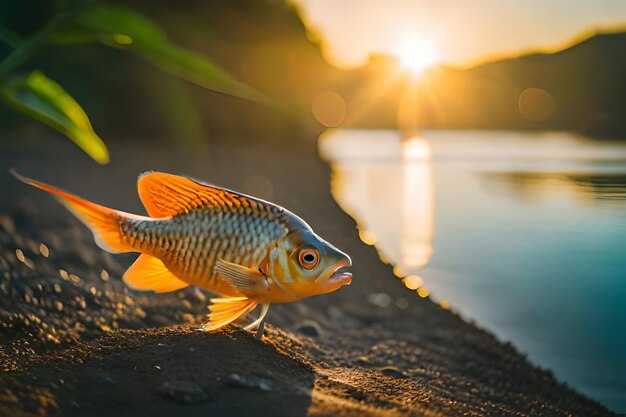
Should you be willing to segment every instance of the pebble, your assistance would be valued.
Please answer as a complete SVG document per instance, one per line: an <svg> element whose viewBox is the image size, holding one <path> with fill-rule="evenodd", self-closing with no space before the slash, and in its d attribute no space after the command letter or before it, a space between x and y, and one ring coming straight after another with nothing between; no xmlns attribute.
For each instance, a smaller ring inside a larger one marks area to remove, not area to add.
<svg viewBox="0 0 626 417"><path fill-rule="evenodd" d="M11 218L10 217L6 215L2 215L1 217L0 215L0 225L8 234L13 235L15 232L15 225Z"/></svg>
<svg viewBox="0 0 626 417"><path fill-rule="evenodd" d="M104 269L103 269L100 274L100 276L103 282L108 282L110 277L108 272Z"/></svg>
<svg viewBox="0 0 626 417"><path fill-rule="evenodd" d="M321 328L318 323L312 320L304 320L296 325L296 329L300 334L311 337L315 337L319 336L322 332Z"/></svg>
<svg viewBox="0 0 626 417"><path fill-rule="evenodd" d="M356 363L361 366L367 366L371 365L371 360L366 356L361 356L356 359Z"/></svg>
<svg viewBox="0 0 626 417"><path fill-rule="evenodd" d="M190 381L169 381L162 384L159 388L159 394L165 398L174 401L185 404L197 404L208 401L209 397L204 389L195 383Z"/></svg>
<svg viewBox="0 0 626 417"><path fill-rule="evenodd" d="M232 387L239 388L252 389L256 389L262 391L267 392L271 390L270 384L266 381L260 378L253 376L242 376L236 373L233 373L228 376L226 383Z"/></svg>
<svg viewBox="0 0 626 417"><path fill-rule="evenodd" d="M42 256L46 258L49 257L49 249L44 243L40 243L39 247L39 251Z"/></svg>
<svg viewBox="0 0 626 417"><path fill-rule="evenodd" d="M113 379L109 377L96 377L92 379L92 381L93 383L99 385L114 385L115 383Z"/></svg>
<svg viewBox="0 0 626 417"><path fill-rule="evenodd" d="M198 301L203 303L206 302L207 297L205 295L200 289L196 287L194 291L194 295L195 297Z"/></svg>
<svg viewBox="0 0 626 417"><path fill-rule="evenodd" d="M378 371L384 375L387 376L395 378L407 378L407 375L402 372L399 368L392 366L387 366L379 368L376 370Z"/></svg>

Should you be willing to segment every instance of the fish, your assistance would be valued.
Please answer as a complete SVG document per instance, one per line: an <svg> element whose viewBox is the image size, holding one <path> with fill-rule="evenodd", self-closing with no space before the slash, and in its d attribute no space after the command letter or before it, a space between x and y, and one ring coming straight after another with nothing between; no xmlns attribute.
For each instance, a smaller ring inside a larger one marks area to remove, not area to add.
<svg viewBox="0 0 626 417"><path fill-rule="evenodd" d="M200 330L215 331L260 307L259 317L246 326L245 330L257 330L256 337L261 339L266 315L271 304L294 302L312 296L329 293L351 283L353 275L345 269L353 265L350 256L318 236L305 221L285 208L267 201L183 176L159 172L147 172L140 175L137 181L138 194L149 216L127 213L97 204L45 183L23 176L12 170L12 174L20 181L53 194L61 203L90 229L98 246L111 253L139 252L140 256L123 275L123 280L131 289L166 293L192 286L203 288L218 296L210 299L208 321Z"/></svg>

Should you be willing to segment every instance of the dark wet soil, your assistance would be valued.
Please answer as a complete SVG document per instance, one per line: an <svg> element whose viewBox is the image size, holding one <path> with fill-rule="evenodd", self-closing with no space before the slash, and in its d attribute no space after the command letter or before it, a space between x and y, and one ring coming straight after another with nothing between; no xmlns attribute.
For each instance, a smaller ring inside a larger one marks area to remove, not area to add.
<svg viewBox="0 0 626 417"><path fill-rule="evenodd" d="M147 142L111 143L113 164L99 168L65 141L36 139L16 141L4 137L0 151L0 415L15 416L48 415L91 416L241 415L268 416L333 415L349 416L550 415L601 416L612 415L608 410L556 381L550 372L533 367L515 348L406 288L378 258L373 248L360 243L354 222L335 205L328 191L328 169L316 157L313 140L277 144L214 142L208 152L151 145ZM331 294L271 308L263 341L232 326L214 334L195 331L205 318L208 293L194 289L159 295L135 292L126 288L119 277L135 257L131 255L109 255L96 247L88 231L47 196L16 181L5 173L9 167L121 210L143 213L135 193L136 174L149 169L185 174L270 199L303 216L319 234L353 256L354 284Z"/></svg>

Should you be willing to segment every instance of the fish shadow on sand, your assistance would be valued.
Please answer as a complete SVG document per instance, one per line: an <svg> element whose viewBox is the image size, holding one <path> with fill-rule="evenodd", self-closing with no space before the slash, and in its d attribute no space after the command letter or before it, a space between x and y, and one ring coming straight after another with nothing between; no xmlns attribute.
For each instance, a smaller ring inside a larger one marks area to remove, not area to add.
<svg viewBox="0 0 626 417"><path fill-rule="evenodd" d="M88 343L79 343L71 348L15 373L7 374L1 384L4 392L10 392L12 387L29 387L29 398L15 398L22 404L24 415L57 412L65 416L133 416L140 415L163 416L175 415L196 416L223 415L288 416L306 415L311 403L311 393L314 383L314 373L310 368L278 351L272 344L255 340L251 334L235 330L232 326L219 333L196 332L190 325L114 332Z"/></svg>

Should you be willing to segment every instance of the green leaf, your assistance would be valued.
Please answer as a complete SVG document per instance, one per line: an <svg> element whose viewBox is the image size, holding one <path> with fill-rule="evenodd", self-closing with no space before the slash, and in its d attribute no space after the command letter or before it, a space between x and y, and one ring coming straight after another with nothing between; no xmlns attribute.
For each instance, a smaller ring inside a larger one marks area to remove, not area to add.
<svg viewBox="0 0 626 417"><path fill-rule="evenodd" d="M164 32L155 24L143 16L131 10L105 3L99 3L78 14L74 19L74 23L96 35L100 41L106 45L130 51L139 55L164 70L210 90L258 102L267 102L266 98L256 90L249 86L236 80L206 57L176 46L168 41Z"/></svg>
<svg viewBox="0 0 626 417"><path fill-rule="evenodd" d="M37 70L26 76L20 76L12 78L0 86L0 95L7 104L54 128L67 136L96 161L102 164L109 163L109 154L105 145L94 131L86 114L79 104L58 84Z"/></svg>

